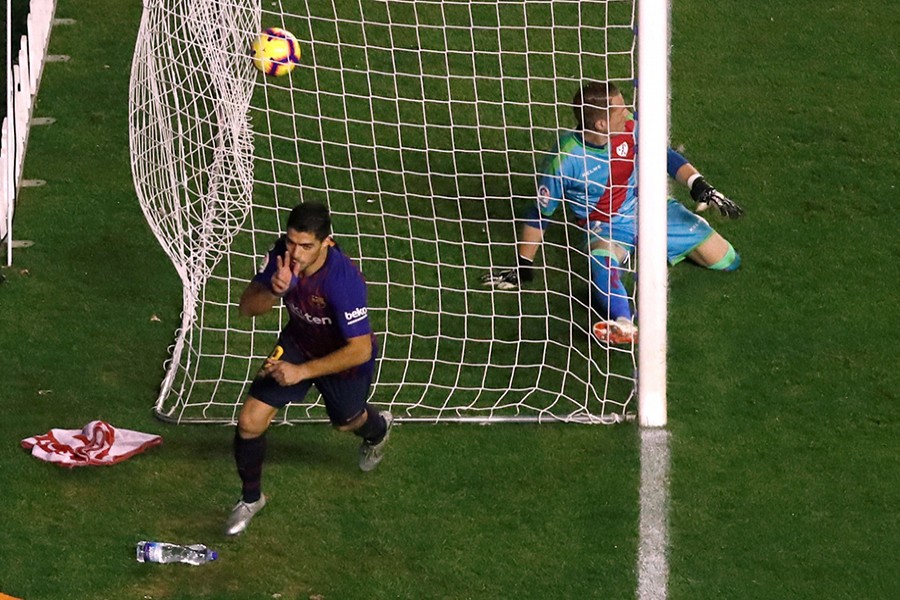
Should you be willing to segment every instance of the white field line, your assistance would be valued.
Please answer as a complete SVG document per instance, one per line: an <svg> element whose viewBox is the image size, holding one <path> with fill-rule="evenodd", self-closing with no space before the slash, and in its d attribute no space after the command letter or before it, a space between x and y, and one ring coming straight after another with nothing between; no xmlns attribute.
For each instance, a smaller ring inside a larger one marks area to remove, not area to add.
<svg viewBox="0 0 900 600"><path fill-rule="evenodd" d="M670 456L669 441L670 434L667 430L660 428L641 428L641 465L639 542L637 571L638 575L637 592L637 600L666 600L668 596L668 521Z"/></svg>

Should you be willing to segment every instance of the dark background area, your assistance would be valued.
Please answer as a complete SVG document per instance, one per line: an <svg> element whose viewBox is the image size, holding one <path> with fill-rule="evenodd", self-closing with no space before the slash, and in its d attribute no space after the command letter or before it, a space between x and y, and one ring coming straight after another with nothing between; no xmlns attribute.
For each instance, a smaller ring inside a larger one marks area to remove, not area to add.
<svg viewBox="0 0 900 600"><path fill-rule="evenodd" d="M12 50L14 63L17 62L20 37L26 33L26 23L28 11L28 0L12 0L12 14L13 18L12 25ZM2 65L4 90L7 84L6 63L6 54L7 42L6 35L7 3L5 0L0 3L0 11L2 27L0 50L0 65ZM6 97L4 93L3 101L0 105L0 119L6 116Z"/></svg>

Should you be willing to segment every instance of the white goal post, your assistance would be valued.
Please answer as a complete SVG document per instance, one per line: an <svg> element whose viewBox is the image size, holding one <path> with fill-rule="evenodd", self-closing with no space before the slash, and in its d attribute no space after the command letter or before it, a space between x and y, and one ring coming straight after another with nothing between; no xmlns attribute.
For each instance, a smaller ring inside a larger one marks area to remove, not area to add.
<svg viewBox="0 0 900 600"><path fill-rule="evenodd" d="M481 274L515 264L515 246L525 207L534 202L536 174L559 133L574 126L570 99L587 80L613 80L634 103L636 72L635 4L630 0L299 0L145 0L130 84L130 142L136 193L151 228L172 262L183 284L183 311L154 411L162 420L233 423L252 379L287 317L280 311L250 320L237 316L237 300L295 204L305 200L323 200L332 210L336 240L360 266L369 284L369 314L378 339L380 356L371 401L406 421L549 421L608 423L621 421L634 410L636 361L634 348L602 345L591 336L589 259L579 227L559 210L538 256L536 281L518 293L492 291L480 285ZM268 27L284 27L301 42L302 63L287 77L265 77L253 68L247 51L259 32ZM322 402L313 394L280 413L285 422L326 421ZM654 334L642 328L642 345Z"/></svg>

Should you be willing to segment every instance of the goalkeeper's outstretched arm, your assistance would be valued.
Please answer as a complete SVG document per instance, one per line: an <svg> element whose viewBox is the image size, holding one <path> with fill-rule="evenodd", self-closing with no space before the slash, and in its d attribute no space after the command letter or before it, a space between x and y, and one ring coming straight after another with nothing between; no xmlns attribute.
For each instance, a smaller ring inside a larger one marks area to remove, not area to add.
<svg viewBox="0 0 900 600"><path fill-rule="evenodd" d="M543 229L525 223L522 228L517 247L517 266L486 274L480 279L485 286L501 290L514 290L519 288L523 283L527 283L533 280L534 274L533 262L543 238Z"/></svg>
<svg viewBox="0 0 900 600"><path fill-rule="evenodd" d="M543 229L525 223L522 228L517 248L519 257L526 259L529 263L533 263L534 259L543 239Z"/></svg>
<svg viewBox="0 0 900 600"><path fill-rule="evenodd" d="M701 212L707 209L711 203L721 214L729 218L734 219L741 217L744 213L743 209L735 202L724 195L708 183L694 166L678 153L670 149L668 157L668 171L672 177L690 189L691 196L697 203L696 212Z"/></svg>

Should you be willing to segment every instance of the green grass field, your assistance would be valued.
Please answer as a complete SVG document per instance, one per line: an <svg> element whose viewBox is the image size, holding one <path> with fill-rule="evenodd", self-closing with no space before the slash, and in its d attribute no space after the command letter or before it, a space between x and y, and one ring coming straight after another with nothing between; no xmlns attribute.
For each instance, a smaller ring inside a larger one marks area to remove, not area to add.
<svg viewBox="0 0 900 600"><path fill-rule="evenodd" d="M355 469L355 440L318 425L273 428L264 484L271 503L242 538L224 539L220 528L238 493L229 427L165 425L150 413L181 308L180 282L140 213L129 170L127 101L130 64L141 3L58 1L57 16L77 19L77 24L53 29L49 52L72 56L72 61L46 65L35 115L55 117L55 125L32 129L24 177L47 180L47 186L22 191L14 235L36 243L18 252L0 287L0 503L0 591L28 600L89 599L533 599L634 598L638 539L639 443L636 426L402 425L394 432L386 461L369 476ZM682 265L670 271L669 416L672 445L668 598L677 599L891 599L900 597L895 548L900 537L900 440L897 361L898 156L892 144L900 117L897 42L900 13L894 6L838 0L794 3L680 0L673 9L672 138L713 183L748 209L743 222L711 221L743 255L742 271L727 277ZM36 461L19 447L19 440L55 427L77 428L94 419L164 436L164 445L114 467L68 470ZM220 550L221 560L203 567L138 564L132 549L142 539L206 543Z"/></svg>

